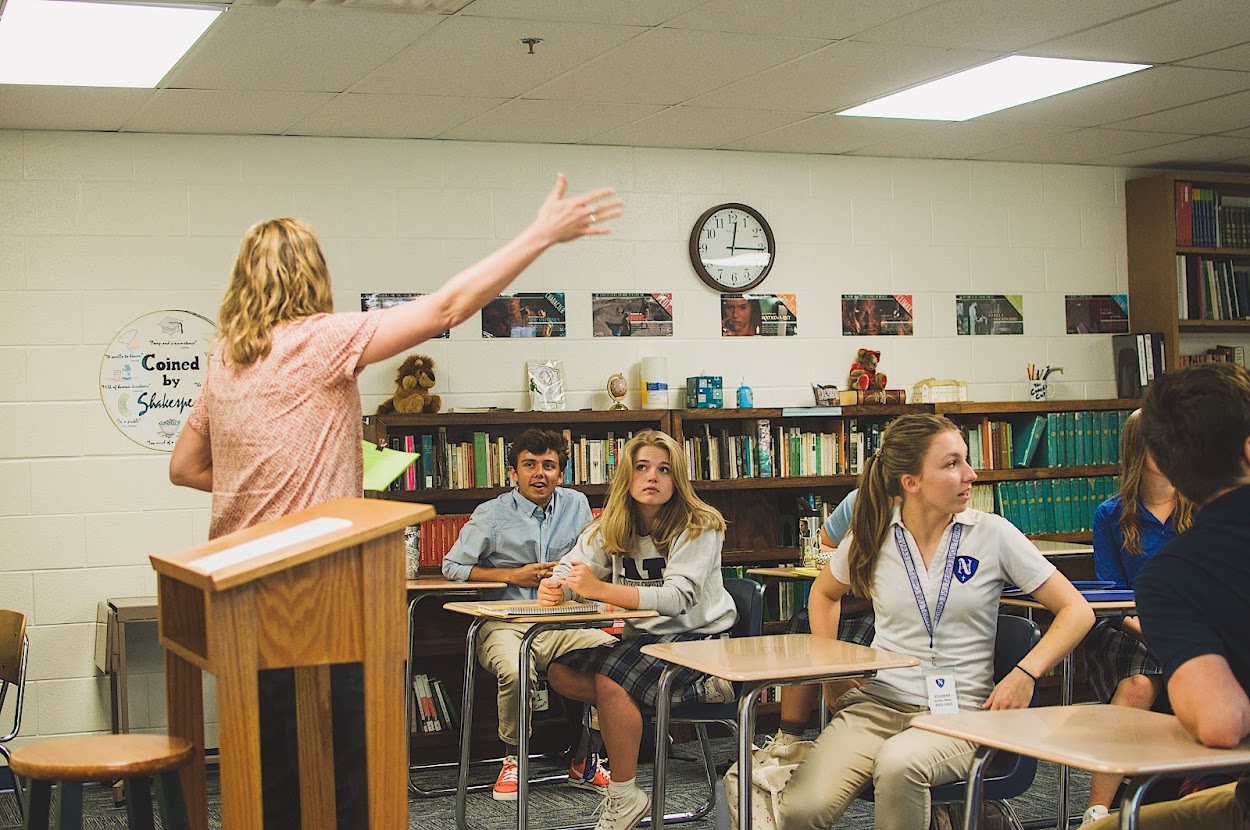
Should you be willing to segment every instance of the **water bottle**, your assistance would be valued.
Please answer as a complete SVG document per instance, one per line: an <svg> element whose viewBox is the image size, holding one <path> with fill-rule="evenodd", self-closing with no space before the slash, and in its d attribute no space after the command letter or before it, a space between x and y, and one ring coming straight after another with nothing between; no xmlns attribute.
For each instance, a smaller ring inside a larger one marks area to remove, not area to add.
<svg viewBox="0 0 1250 830"><path fill-rule="evenodd" d="M745 384L745 379L743 378L740 385L737 390L737 402L738 408L753 408L753 393L751 387Z"/></svg>

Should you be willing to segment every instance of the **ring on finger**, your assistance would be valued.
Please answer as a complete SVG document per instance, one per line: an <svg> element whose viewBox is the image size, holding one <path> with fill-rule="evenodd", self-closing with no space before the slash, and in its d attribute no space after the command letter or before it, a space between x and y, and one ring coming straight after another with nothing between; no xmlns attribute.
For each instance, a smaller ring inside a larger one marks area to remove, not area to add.
<svg viewBox="0 0 1250 830"><path fill-rule="evenodd" d="M593 224L597 222L596 212L592 209L589 214L589 222Z"/></svg>

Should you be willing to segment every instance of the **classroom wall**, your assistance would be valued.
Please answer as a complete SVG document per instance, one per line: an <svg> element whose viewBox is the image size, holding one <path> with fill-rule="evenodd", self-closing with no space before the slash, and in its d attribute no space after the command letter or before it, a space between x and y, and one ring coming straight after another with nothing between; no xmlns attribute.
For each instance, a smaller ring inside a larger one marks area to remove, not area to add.
<svg viewBox="0 0 1250 830"><path fill-rule="evenodd" d="M627 202L610 238L578 242L549 252L514 284L517 291L566 291L570 336L561 340L485 340L477 318L419 350L435 357L444 407L493 405L527 408L523 363L534 358L562 358L572 407L606 408L605 379L616 370L628 374L637 406L637 365L642 356L665 355L674 388L692 374L723 374L728 390L745 376L759 406L811 405L810 382L843 384L857 346L878 348L892 387L908 387L925 377L964 379L974 400L1023 400L1027 363L1062 365L1053 398L1113 397L1109 335L1064 335L1064 294L1127 291L1122 170L1112 168L631 148L406 141L0 131L0 605L30 614L31 660L24 737L107 730L109 693L91 658L97 600L156 592L147 554L173 551L206 539L209 497L169 485L166 454L145 450L114 429L99 400L98 379L103 348L129 321L149 311L184 308L214 318L240 236L257 219L289 214L309 220L321 233L341 310L358 309L360 292L429 290L526 226L558 170L567 173L575 190L612 185ZM798 293L799 333L795 338L721 339L718 297L695 278L685 253L691 225L703 209L724 201L743 201L763 211L778 239L776 266L759 291ZM673 339L591 337L591 292L673 292L676 330ZM843 338L840 333L841 293L911 293L916 301L914 337ZM1024 337L956 337L955 293L1023 293L1026 318ZM164 687L153 625L131 637L131 723L138 729L164 727ZM366 413L391 393L396 360L367 369L360 380Z"/></svg>

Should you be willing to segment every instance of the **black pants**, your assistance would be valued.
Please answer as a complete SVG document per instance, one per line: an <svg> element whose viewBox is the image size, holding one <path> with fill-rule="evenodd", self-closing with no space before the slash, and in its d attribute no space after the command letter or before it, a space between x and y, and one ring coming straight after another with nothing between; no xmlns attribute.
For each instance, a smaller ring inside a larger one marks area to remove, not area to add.
<svg viewBox="0 0 1250 830"><path fill-rule="evenodd" d="M290 669L261 670L258 677L264 830L290 830L301 827L298 749L294 671ZM331 665L331 701L333 748L338 830L368 830L368 793L366 765L363 668L360 663Z"/></svg>

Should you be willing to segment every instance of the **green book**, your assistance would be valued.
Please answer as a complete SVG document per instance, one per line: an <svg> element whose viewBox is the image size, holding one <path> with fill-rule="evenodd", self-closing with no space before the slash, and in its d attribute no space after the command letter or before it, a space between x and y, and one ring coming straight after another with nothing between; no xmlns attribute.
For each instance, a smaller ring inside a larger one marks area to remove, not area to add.
<svg viewBox="0 0 1250 830"><path fill-rule="evenodd" d="M474 487L485 488L490 486L489 456L488 449L489 436L484 432L473 432L473 469Z"/></svg>
<svg viewBox="0 0 1250 830"><path fill-rule="evenodd" d="M1042 437L1047 427L1048 418L1038 414L1026 428L1027 434L1016 437L1014 442L1017 449L1014 461L1014 466L1020 468L1033 466L1033 460L1042 441Z"/></svg>

